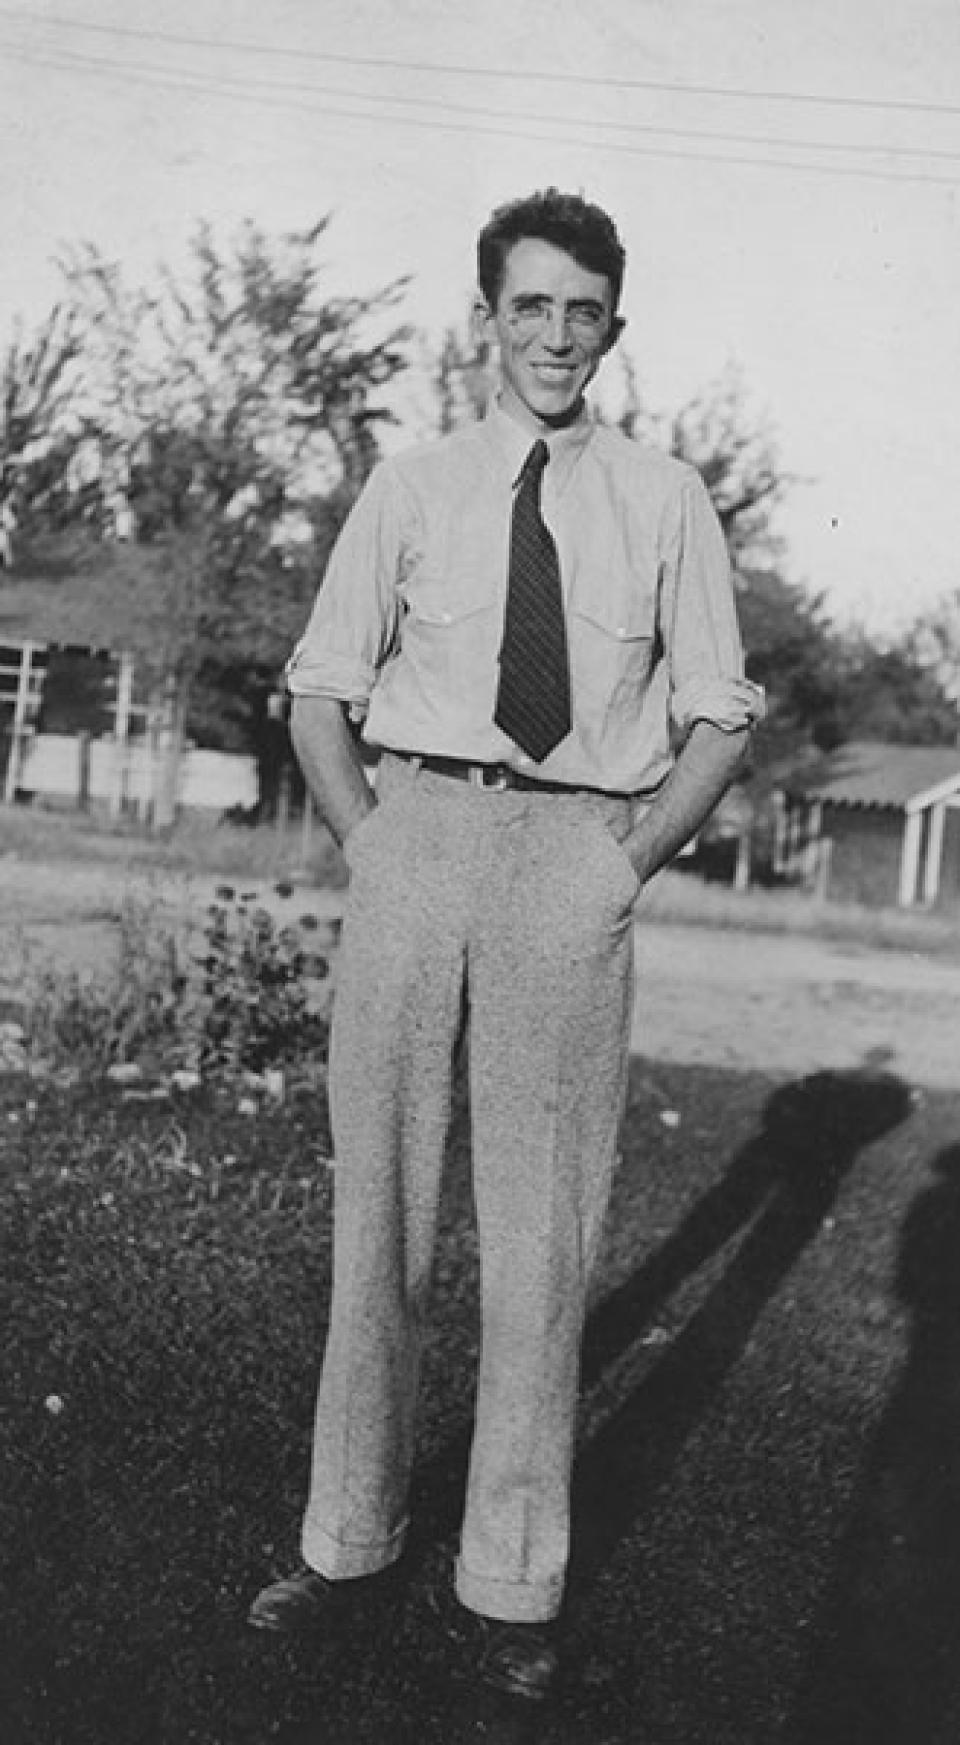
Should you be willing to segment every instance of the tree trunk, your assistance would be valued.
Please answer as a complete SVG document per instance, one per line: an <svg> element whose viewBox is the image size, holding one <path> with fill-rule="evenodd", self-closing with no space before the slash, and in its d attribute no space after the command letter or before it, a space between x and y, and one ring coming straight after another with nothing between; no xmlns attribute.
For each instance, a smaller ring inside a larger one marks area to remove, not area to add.
<svg viewBox="0 0 960 1745"><path fill-rule="evenodd" d="M176 819L179 778L184 745L189 683L186 678L172 678L167 681L163 724L160 737L159 772L153 816L153 827L159 829L171 827Z"/></svg>

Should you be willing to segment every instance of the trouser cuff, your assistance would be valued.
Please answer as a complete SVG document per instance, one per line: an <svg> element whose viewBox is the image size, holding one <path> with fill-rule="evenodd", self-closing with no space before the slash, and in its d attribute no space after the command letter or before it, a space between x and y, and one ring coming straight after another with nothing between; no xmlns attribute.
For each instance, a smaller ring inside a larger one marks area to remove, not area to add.
<svg viewBox="0 0 960 1745"><path fill-rule="evenodd" d="M496 1580L471 1573L460 1557L455 1566L455 1589L457 1597L465 1607L484 1616L511 1623L543 1623L553 1621L560 1612L563 1594L563 1579L559 1576L545 1582L515 1582Z"/></svg>
<svg viewBox="0 0 960 1745"><path fill-rule="evenodd" d="M304 1520L301 1538L301 1553L306 1564L329 1580L351 1579L376 1574L386 1569L398 1560L403 1550L406 1533L406 1522L388 1539L374 1544L344 1544L308 1518Z"/></svg>

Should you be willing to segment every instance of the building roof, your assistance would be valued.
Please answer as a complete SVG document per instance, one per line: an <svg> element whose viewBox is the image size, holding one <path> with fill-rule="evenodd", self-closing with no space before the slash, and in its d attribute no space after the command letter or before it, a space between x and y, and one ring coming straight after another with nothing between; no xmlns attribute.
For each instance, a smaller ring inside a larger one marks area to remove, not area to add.
<svg viewBox="0 0 960 1745"><path fill-rule="evenodd" d="M86 591L74 576L25 575L0 571L0 641L9 645L28 640L38 643L71 643L79 645L89 642L92 615L86 604ZM100 619L105 624L112 622L109 613L103 612Z"/></svg>
<svg viewBox="0 0 960 1745"><path fill-rule="evenodd" d="M851 742L838 748L809 768L796 773L788 786L795 792L836 805L914 811L955 794L960 795L960 747L904 745L874 742Z"/></svg>

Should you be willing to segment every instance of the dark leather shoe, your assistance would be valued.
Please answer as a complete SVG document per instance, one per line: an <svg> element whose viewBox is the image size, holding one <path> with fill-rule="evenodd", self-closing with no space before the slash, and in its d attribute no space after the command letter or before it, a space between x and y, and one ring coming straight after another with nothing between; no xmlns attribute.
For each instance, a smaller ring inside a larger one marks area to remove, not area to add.
<svg viewBox="0 0 960 1745"><path fill-rule="evenodd" d="M554 1695L560 1672L560 1661L555 1629L536 1625L499 1623L486 1619L490 1637L477 1669L482 1681L510 1696L541 1702Z"/></svg>
<svg viewBox="0 0 960 1745"><path fill-rule="evenodd" d="M433 1589L431 1604L444 1635L457 1646L460 1674L482 1685L527 1702L543 1702L554 1695L560 1678L561 1665L559 1627L556 1621L522 1623L501 1621L472 1612L451 1595Z"/></svg>
<svg viewBox="0 0 960 1745"><path fill-rule="evenodd" d="M303 1563L289 1575L267 1586L257 1594L248 1613L247 1623L259 1630L289 1636L319 1633L339 1627L347 1614L353 1616L357 1608L368 1599L385 1597L396 1589L396 1566L366 1577L332 1581Z"/></svg>

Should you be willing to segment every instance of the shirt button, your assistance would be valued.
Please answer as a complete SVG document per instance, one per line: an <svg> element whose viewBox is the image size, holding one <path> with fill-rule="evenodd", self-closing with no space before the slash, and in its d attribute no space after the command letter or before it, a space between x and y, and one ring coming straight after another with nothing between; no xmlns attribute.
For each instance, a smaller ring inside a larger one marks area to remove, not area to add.
<svg viewBox="0 0 960 1745"><path fill-rule="evenodd" d="M445 624L449 624L452 620L451 612L445 611L442 614L442 622Z"/></svg>
<svg viewBox="0 0 960 1745"><path fill-rule="evenodd" d="M627 635L627 630L625 626L618 626L616 632L616 634L619 639L625 639Z"/></svg>
<svg viewBox="0 0 960 1745"><path fill-rule="evenodd" d="M532 766L533 760L531 756L525 753L521 753L518 759L518 763L521 768L528 768Z"/></svg>

